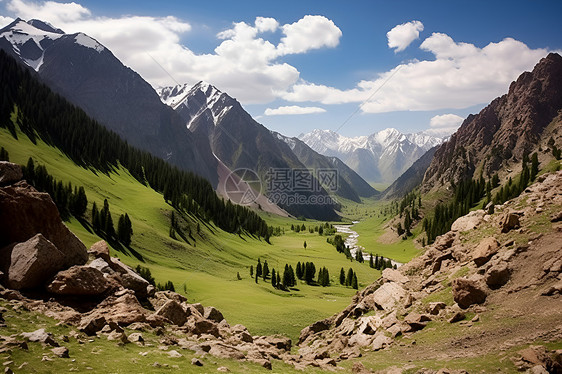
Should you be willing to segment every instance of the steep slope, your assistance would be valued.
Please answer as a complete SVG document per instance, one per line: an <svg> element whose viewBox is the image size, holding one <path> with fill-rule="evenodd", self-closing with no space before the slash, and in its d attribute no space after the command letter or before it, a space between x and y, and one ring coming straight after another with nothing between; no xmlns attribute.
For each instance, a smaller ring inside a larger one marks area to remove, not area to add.
<svg viewBox="0 0 562 374"><path fill-rule="evenodd" d="M435 153L438 147L436 146L429 150L409 167L395 182L382 192L382 198L387 199L400 198L421 184L423 180L425 173L432 161Z"/></svg>
<svg viewBox="0 0 562 374"><path fill-rule="evenodd" d="M267 129L252 118L242 107L239 102L207 83L201 82L188 90L185 86L169 88L159 90L163 102L169 103L182 118L185 124L198 139L206 140L216 157L232 170L241 169L249 169L257 173L265 187L262 192L271 193L268 189L270 170L288 171L289 175L295 170L307 169L286 143L278 139ZM300 195L306 198L316 195L328 203L324 204L316 204L312 203L298 204L289 203L282 199L278 205L295 216L302 216L326 220L339 218L334 210L337 205L329 203L329 196L324 188L314 189L304 189L297 192L289 189L285 192L292 196ZM315 174L310 182L314 186L319 185Z"/></svg>
<svg viewBox="0 0 562 374"><path fill-rule="evenodd" d="M559 303L562 290L562 190L562 170L539 176L537 183L528 187L520 197L497 206L494 215L478 210L458 219L449 232L443 235L420 256L397 270L385 269L381 279L357 293L350 305L340 313L302 329L299 341L299 352L304 362L314 366L319 357L330 357L338 362L356 358L356 366L393 373L403 370L414 372L491 372L516 373L535 367L531 372L558 373L562 368L558 347L562 342L562 310Z"/></svg>
<svg viewBox="0 0 562 374"><path fill-rule="evenodd" d="M338 173L338 187L335 195L358 202L361 202L360 197L370 197L374 195L378 192L366 182L356 173L344 163L336 157L329 157L321 155L313 150L296 137L290 138L276 132L272 132L274 136L286 143L302 163L309 169L335 169Z"/></svg>
<svg viewBox="0 0 562 374"><path fill-rule="evenodd" d="M183 122L177 114L167 106L161 103L154 89L135 72L125 66L106 48L95 40L82 33L67 34L41 21L33 20L28 22L18 19L0 31L0 47L37 72L48 85L108 128L114 131L133 145L140 147L187 170L193 171L209 180L216 186L217 182L217 164L206 142L201 142L183 126Z"/></svg>
<svg viewBox="0 0 562 374"><path fill-rule="evenodd" d="M518 79L510 85L509 92L493 101L477 115L470 115L452 137L437 150L424 178L422 189L426 191L448 186L450 182L456 183L465 178L472 177L481 171L486 176L493 174L509 161L521 160L524 155L534 149L545 128L558 114L562 106L562 56L551 53L537 64L532 72L526 72L520 75Z"/></svg>
<svg viewBox="0 0 562 374"><path fill-rule="evenodd" d="M302 134L298 137L315 151L323 155L338 157L367 181L374 182L392 182L406 170L430 148L441 143L442 139L421 133L413 134L403 134L394 128L389 128L368 136L362 136L351 138L343 136L330 130L315 130L306 134Z"/></svg>

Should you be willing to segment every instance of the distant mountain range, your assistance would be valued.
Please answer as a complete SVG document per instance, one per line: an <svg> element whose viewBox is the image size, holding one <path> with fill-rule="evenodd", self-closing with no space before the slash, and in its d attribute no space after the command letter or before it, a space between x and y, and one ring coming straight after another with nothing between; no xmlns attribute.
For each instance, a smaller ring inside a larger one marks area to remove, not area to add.
<svg viewBox="0 0 562 374"><path fill-rule="evenodd" d="M243 168L254 170L265 180L270 169L301 170L336 169L339 176L339 186L334 193L338 196L358 202L360 198L374 195L378 192L343 163L321 155L311 149L307 145L295 138L289 138L269 130L254 120L242 107L239 102L210 84L204 82L200 82L194 86L182 85L158 89L162 101L172 107L181 116L188 129L200 138L208 138L213 152L219 160L232 170ZM312 205L304 207L282 207L296 215L313 212L317 216L327 217L326 207ZM324 185L317 193L324 197L329 194ZM316 183L319 181L314 175ZM306 195L309 191L303 191Z"/></svg>
<svg viewBox="0 0 562 374"><path fill-rule="evenodd" d="M393 128L389 128L368 136L346 137L330 130L314 130L309 133L299 135L299 139L320 154L333 157L338 157L367 181L372 182L392 183L416 161L431 148L442 143L444 139L422 133L410 134L404 134Z"/></svg>
<svg viewBox="0 0 562 374"><path fill-rule="evenodd" d="M184 169L194 172L208 179L219 192L231 169L247 168L256 171L264 181L270 169L284 169L291 170L330 166L338 170L342 178L338 190L329 192L322 186L314 193L325 197L335 195L357 201L363 196L371 196L377 192L343 164L316 154L302 143L298 154L279 136L271 132L252 118L237 101L209 84L201 83L193 87L186 85L162 89L157 93L140 75L123 65L109 50L96 40L82 33L69 34L45 22L37 20L25 21L19 18L0 30L0 48L17 59L51 88L84 110L92 117L133 145L137 146ZM322 219L338 219L336 203L281 206L293 215ZM257 205L263 208L263 200ZM303 191L305 195L313 192Z"/></svg>

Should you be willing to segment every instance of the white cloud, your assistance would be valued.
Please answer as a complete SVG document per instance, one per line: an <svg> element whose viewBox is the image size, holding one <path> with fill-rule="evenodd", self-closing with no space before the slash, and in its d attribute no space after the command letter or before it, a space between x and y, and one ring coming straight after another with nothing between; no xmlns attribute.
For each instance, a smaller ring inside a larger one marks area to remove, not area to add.
<svg viewBox="0 0 562 374"><path fill-rule="evenodd" d="M304 52L317 48L337 46L341 32L328 18L318 16L307 16L292 24L282 26L273 18L257 17L253 25L244 22L234 23L231 28L217 34L217 46L212 53L197 54L181 43L181 37L193 28L190 24L175 17L143 17L139 16L99 17L92 14L90 10L76 3L59 3L52 1L35 2L23 0L9 0L7 8L14 15L26 19L37 18L48 22L68 33L83 32L93 37L112 51L123 63L136 71L155 87L175 84L170 75L179 83L194 84L201 80L211 82L246 104L270 102L278 97L277 93L287 91L299 78L299 71L293 66L278 60L284 55ZM274 32L280 29L283 35L281 42L277 46L263 38L261 34Z"/></svg>
<svg viewBox="0 0 562 374"><path fill-rule="evenodd" d="M424 28L422 22L418 21L412 21L393 27L387 34L388 44L389 48L395 48L395 52L399 52L404 50L415 40L419 38L419 34Z"/></svg>
<svg viewBox="0 0 562 374"><path fill-rule="evenodd" d="M490 43L481 49L469 43L458 43L445 34L434 33L421 44L420 48L435 55L435 60L415 60L400 65L379 75L375 80L359 82L354 89L345 90L301 81L293 86L290 91L280 94L283 99L296 102L319 102L325 104L362 103L369 99L361 108L363 112L372 113L424 110L459 109L489 102L496 97L506 93L510 83L524 71L531 70L538 61L549 52L545 49L531 49L522 42L509 38L496 43Z"/></svg>
<svg viewBox="0 0 562 374"><path fill-rule="evenodd" d="M424 131L426 133L430 135L438 136L443 137L448 136L455 132L460 126L463 122L464 118L454 114L444 114L442 115L436 115L430 119L430 128Z"/></svg>
<svg viewBox="0 0 562 374"><path fill-rule="evenodd" d="M14 19L10 17L0 16L0 28L2 28L10 24Z"/></svg>
<svg viewBox="0 0 562 374"><path fill-rule="evenodd" d="M324 47L335 47L339 44L339 40L342 35L341 30L330 20L323 16L317 16L307 15L300 20L294 23L282 26L282 30L285 35L282 39L278 47L280 54L286 54L303 53L313 49L318 49Z"/></svg>
<svg viewBox="0 0 562 374"><path fill-rule="evenodd" d="M317 107L312 107L290 106L282 106L274 109L270 108L267 108L264 113L266 116L285 115L299 115L308 114L323 113L327 111L323 108Z"/></svg>

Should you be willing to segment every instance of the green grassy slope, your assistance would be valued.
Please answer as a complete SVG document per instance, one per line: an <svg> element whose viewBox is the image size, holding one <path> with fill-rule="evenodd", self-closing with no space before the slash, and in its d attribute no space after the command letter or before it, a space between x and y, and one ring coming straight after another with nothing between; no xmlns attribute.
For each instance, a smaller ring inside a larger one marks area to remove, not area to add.
<svg viewBox="0 0 562 374"><path fill-rule="evenodd" d="M340 267L353 267L358 276L360 288L378 279L379 273L366 265L348 261L321 237L316 234L290 232L290 226L295 220L264 216L270 224L285 227L286 235L272 238L272 245L249 237L242 237L222 231L201 221L201 235L196 235L195 228L197 221L192 219L191 224L196 241L194 246L168 238L171 207L165 203L161 195L137 182L127 171L120 169L108 175L77 166L61 152L40 141L35 146L24 134L19 134L19 140L14 139L6 130L0 128L0 145L8 150L12 162L24 164L31 155L37 164L45 164L48 170L56 179L85 187L89 202L88 215L94 200L101 207L104 197L108 199L115 223L119 214L128 213L133 224L132 250L138 254L112 251L131 267L141 263L149 268L158 282L172 281L178 291L186 294L190 302L199 302L219 308L231 324L240 323L245 325L255 334L283 333L295 339L304 326L341 310L348 305L355 290L337 285ZM333 286L324 288L299 284L296 291L286 292L273 289L269 281L256 284L249 274L250 264L255 266L258 257L269 262L270 268L282 269L286 263L296 266L297 261L313 261L318 268L325 266L329 269ZM89 246L100 239L73 218L67 225ZM308 245L306 250L302 247L305 239ZM241 274L242 280L237 280L237 272ZM304 222L307 226L316 223Z"/></svg>

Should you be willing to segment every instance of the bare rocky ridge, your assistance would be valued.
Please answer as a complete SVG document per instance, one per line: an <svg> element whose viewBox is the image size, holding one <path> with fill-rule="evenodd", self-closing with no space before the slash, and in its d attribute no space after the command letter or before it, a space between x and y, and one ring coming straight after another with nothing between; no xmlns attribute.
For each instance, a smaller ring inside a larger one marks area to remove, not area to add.
<svg viewBox="0 0 562 374"><path fill-rule="evenodd" d="M509 159L519 160L534 149L544 130L558 115L562 107L562 58L559 54L551 53L537 64L532 72L526 72L520 75L518 79L510 85L509 92L493 101L477 115L470 115L452 137L438 149L424 177L422 190L426 191L448 185L450 181L458 182L465 178L472 177L476 171L482 170L486 176L498 171Z"/></svg>
<svg viewBox="0 0 562 374"><path fill-rule="evenodd" d="M558 341L562 339L562 235L562 171L542 176L519 197L495 208L496 213L489 215L479 210L458 219L453 226L454 230L442 235L419 257L397 270L385 269L381 279L357 293L350 305L340 313L311 325L302 330L298 344L301 364L313 366L327 359L337 361L361 357L364 353L386 349L402 352L410 358L477 357L486 352L500 352L508 347L532 344L537 340ZM562 369L560 356L545 350L541 355L533 351L512 359L522 371L538 365L552 374ZM404 340L415 341L417 332L426 328L430 322L434 328L447 329L447 325L458 323L463 327L449 337L444 330L442 340L431 345L404 346ZM519 226L509 225L511 216L517 216Z"/></svg>

